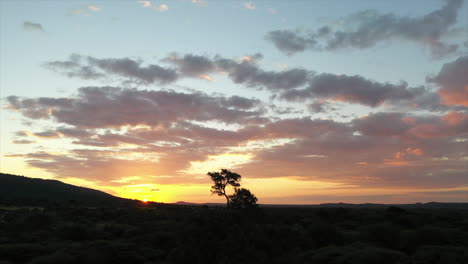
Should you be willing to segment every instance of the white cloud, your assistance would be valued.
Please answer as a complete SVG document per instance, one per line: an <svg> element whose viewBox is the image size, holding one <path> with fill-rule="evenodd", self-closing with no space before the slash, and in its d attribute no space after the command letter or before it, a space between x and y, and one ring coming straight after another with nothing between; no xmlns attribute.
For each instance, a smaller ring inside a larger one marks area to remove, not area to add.
<svg viewBox="0 0 468 264"><path fill-rule="evenodd" d="M160 5L159 6L157 9L161 12L164 12L169 10L169 9L168 5L164 4L162 4Z"/></svg>
<svg viewBox="0 0 468 264"><path fill-rule="evenodd" d="M79 15L87 15L91 12L98 12L102 9L94 5L86 5L88 6L83 6L79 8L74 9L70 11L70 14Z"/></svg>
<svg viewBox="0 0 468 264"><path fill-rule="evenodd" d="M92 5L88 5L87 8L87 9L91 11L96 12L100 11L100 8L96 6Z"/></svg>
<svg viewBox="0 0 468 264"><path fill-rule="evenodd" d="M277 14L277 10L273 8L267 8L267 12L273 15Z"/></svg>
<svg viewBox="0 0 468 264"><path fill-rule="evenodd" d="M152 4L151 1L137 1L141 4L143 5L141 6L146 8L147 7L151 7Z"/></svg>
<svg viewBox="0 0 468 264"><path fill-rule="evenodd" d="M256 9L256 6L251 2L246 2L242 5L247 9L252 10Z"/></svg>

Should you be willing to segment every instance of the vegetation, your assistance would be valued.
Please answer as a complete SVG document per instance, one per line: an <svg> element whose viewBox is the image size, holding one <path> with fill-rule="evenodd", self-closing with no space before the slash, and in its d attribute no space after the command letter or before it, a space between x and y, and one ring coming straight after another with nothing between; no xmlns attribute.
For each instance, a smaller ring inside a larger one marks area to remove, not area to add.
<svg viewBox="0 0 468 264"><path fill-rule="evenodd" d="M251 193L248 189L243 188L239 188L240 186L241 175L222 168L220 172L208 172L207 175L210 176L214 183L214 184L211 188L211 192L220 196L224 196L226 198L227 208L245 209L250 208L257 208L257 197ZM229 186L234 187L234 194L230 195L227 194L226 189Z"/></svg>
<svg viewBox="0 0 468 264"><path fill-rule="evenodd" d="M57 208L0 210L0 263L194 263L360 263L412 263L416 264L429 263L451 264L468 263L468 210L414 209L397 212L385 209L315 208L261 208L257 210L231 210L221 207L159 205L154 207L128 208Z"/></svg>
<svg viewBox="0 0 468 264"><path fill-rule="evenodd" d="M258 200L256 196L250 192L250 190L243 188L236 188L234 194L230 196L229 195L230 200L230 204L231 208L240 209L248 209L257 208L257 200Z"/></svg>

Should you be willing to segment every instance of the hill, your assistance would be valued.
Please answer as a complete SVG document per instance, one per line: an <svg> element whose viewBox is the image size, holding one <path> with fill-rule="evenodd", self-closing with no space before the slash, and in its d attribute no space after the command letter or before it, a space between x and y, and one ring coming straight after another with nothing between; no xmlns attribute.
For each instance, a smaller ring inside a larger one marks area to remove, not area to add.
<svg viewBox="0 0 468 264"><path fill-rule="evenodd" d="M468 210L468 203L453 203L431 202L426 203L404 204L387 204L367 203L361 204L341 203L337 203L311 204L300 205L290 204L260 204L259 207L280 207L303 208L348 208L355 209L364 208L379 209L383 209L391 207L395 207L407 209L447 209Z"/></svg>
<svg viewBox="0 0 468 264"><path fill-rule="evenodd" d="M9 174L0 173L0 205L15 206L80 206L97 207L130 206L139 204L141 201L119 198L104 192L88 188L80 187L54 180L39 179Z"/></svg>
<svg viewBox="0 0 468 264"><path fill-rule="evenodd" d="M366 203L362 204L342 203L334 203L312 204L259 204L259 208L295 208L299 209L334 208L343 208L358 209L362 208L373 209L401 208L406 209L447 209L464 210L468 210L468 203L453 203L431 202L426 203L404 204L388 204ZM178 201L174 205L193 206L226 207L225 203L194 203L182 201Z"/></svg>

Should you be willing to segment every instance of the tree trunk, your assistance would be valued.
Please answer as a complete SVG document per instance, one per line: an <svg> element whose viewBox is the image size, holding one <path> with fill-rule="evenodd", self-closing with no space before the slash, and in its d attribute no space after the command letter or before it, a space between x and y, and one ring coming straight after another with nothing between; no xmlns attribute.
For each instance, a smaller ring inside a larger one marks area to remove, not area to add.
<svg viewBox="0 0 468 264"><path fill-rule="evenodd" d="M224 195L227 201L227 208L230 208L230 202L229 198L225 193Z"/></svg>

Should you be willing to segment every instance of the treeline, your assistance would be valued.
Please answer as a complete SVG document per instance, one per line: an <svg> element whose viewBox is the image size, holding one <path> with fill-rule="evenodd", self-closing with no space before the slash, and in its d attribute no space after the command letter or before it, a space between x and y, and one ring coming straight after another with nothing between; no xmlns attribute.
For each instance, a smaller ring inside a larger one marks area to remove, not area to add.
<svg viewBox="0 0 468 264"><path fill-rule="evenodd" d="M142 263L281 263L376 264L410 263L419 264L433 263L448 264L468 263L468 211L443 209L405 209L390 207L386 209L314 208L264 208L252 210L229 210L221 207L169 206L112 209L108 208L91 209L87 208L59 208L0 210L0 263L28 263L32 264L51 263Z"/></svg>

